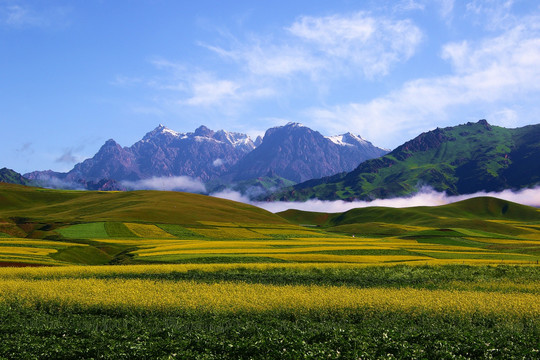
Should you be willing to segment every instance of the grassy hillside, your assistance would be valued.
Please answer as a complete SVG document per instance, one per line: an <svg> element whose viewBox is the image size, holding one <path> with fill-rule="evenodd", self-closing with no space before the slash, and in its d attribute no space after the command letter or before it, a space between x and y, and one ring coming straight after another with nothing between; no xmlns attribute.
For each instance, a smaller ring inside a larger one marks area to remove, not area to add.
<svg viewBox="0 0 540 360"><path fill-rule="evenodd" d="M488 191L498 191L510 188L520 188L537 185L540 181L540 139L540 124L516 129L509 129L490 125L484 119L476 123L470 123L453 127L441 128L425 133L397 148L386 156L361 163L354 171L321 179L311 180L273 194L269 199L278 200L303 200L312 198L325 199L360 199L387 198L406 195L418 191L419 186L427 185L438 191L450 194L467 194L483 190Z"/></svg>
<svg viewBox="0 0 540 360"><path fill-rule="evenodd" d="M34 186L38 185L35 182L24 177L20 174L10 169L5 168L1 168L3 169L0 169L0 182L7 183L25 185L30 186Z"/></svg>
<svg viewBox="0 0 540 360"><path fill-rule="evenodd" d="M27 222L60 222L64 223L77 222L117 221L154 222L177 224L194 224L200 221L220 221L224 219L246 223L285 223L283 219L278 216L257 207L228 200L190 193L150 191L116 192L101 192L40 189L7 184L0 184L0 219L15 218L23 218Z"/></svg>

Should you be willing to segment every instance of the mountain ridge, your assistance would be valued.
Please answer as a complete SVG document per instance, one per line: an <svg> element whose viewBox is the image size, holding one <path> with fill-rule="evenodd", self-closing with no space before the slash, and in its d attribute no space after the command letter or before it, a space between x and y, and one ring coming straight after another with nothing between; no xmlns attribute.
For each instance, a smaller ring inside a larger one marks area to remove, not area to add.
<svg viewBox="0 0 540 360"><path fill-rule="evenodd" d="M150 178L186 176L205 182L214 181L227 188L229 182L249 181L265 177L273 184L284 184L295 183L314 177L331 174L351 169L367 158L378 157L388 151L376 147L360 137L349 133L332 137L327 137L298 123L290 123L284 126L280 126L269 129L263 138L259 137L253 142L249 136L245 134L220 130L214 131L202 125L193 132L179 133L160 124L141 139L129 147L122 147L112 139L107 140L93 157L76 164L69 172L38 171L26 174L31 179L47 184L57 184L61 187L81 187L94 190L100 183L107 184L106 190L125 190L126 186L121 183L126 180L131 183ZM302 159L295 155L295 150L305 133L314 134L314 138L302 142ZM285 139L283 133L292 128L297 128L298 134L288 134L289 138ZM249 163L250 159L262 159L264 166L257 166ZM287 163L297 161L296 165L286 171ZM272 156L275 161L268 166L267 156ZM273 140L279 149L266 145ZM337 138L341 139L341 144L335 142ZM260 180L259 185L269 182ZM267 147L267 154L262 154ZM250 154L247 161L243 159Z"/></svg>
<svg viewBox="0 0 540 360"><path fill-rule="evenodd" d="M353 171L307 181L279 191L265 198L267 200L292 200L296 201L317 198L323 200L367 200L411 195L424 186L428 186L439 192L445 192L450 195L469 194L481 191L498 191L534 186L540 182L540 124L514 129L509 129L491 125L484 119L477 122L436 129L423 133L399 146L387 155L363 162Z"/></svg>
<svg viewBox="0 0 540 360"><path fill-rule="evenodd" d="M384 155L388 151L376 147L367 141L354 143L338 144L318 132L300 124L291 122L284 126L270 128L266 132L261 145L248 154L235 165L231 170L233 180L238 181L265 176L270 173L295 182L301 182L313 178L337 173L353 169L364 160Z"/></svg>

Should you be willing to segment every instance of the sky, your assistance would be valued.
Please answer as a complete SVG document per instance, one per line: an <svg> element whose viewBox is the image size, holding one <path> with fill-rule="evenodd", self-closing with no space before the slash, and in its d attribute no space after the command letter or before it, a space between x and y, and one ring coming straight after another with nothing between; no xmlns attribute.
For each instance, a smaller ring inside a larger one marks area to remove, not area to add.
<svg viewBox="0 0 540 360"><path fill-rule="evenodd" d="M485 119L496 126L515 127L538 123L540 86L540 2L521 0L405 0L399 1L305 0L272 1L104 0L0 0L0 165L22 173L38 170L68 171L78 162L93 156L107 139L113 138L123 146L130 146L161 123L177 132L189 132L203 124L212 129L262 135L269 128L297 121L327 136L351 131L381 147L392 149L425 131Z"/></svg>

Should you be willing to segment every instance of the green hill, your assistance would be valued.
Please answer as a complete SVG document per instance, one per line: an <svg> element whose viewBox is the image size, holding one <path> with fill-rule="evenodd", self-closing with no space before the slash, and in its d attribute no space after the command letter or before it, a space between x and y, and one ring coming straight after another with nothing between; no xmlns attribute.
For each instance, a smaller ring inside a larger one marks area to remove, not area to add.
<svg viewBox="0 0 540 360"><path fill-rule="evenodd" d="M64 223L77 222L116 221L155 222L177 224L193 224L199 221L224 221L248 223L285 223L282 218L267 211L253 206L228 200L190 193L153 191L113 192L105 192L54 190L27 187L8 184L0 184L0 219L22 219L26 222L60 222Z"/></svg>
<svg viewBox="0 0 540 360"><path fill-rule="evenodd" d="M466 229L479 231L498 236L516 235L528 232L527 226L540 224L540 210L535 208L491 197L479 197L441 206L431 207L425 206L421 207L399 208L375 207L357 208L341 213L330 214L306 212L298 210L288 210L277 214L292 222L299 223L317 225L332 231L351 233L360 233L364 235L399 235L411 232L405 227L423 227L437 229Z"/></svg>
<svg viewBox="0 0 540 360"><path fill-rule="evenodd" d="M16 172L15 171L4 167L4 168L0 169L0 182L7 183L23 185L32 186L36 186L37 184L35 182L24 177L20 174Z"/></svg>
<svg viewBox="0 0 540 360"><path fill-rule="evenodd" d="M516 189L533 186L540 182L540 125L533 125L515 129L508 129L488 124L484 119L478 122L435 130L423 134L397 148L386 156L361 163L354 171L320 179L311 180L280 191L269 197L270 200L304 200L314 198L327 200L344 199L351 200L355 199L368 200L376 198L388 198L407 195L417 192L421 186L427 185L438 191L453 195L474 193L480 191L500 191L506 189Z"/></svg>

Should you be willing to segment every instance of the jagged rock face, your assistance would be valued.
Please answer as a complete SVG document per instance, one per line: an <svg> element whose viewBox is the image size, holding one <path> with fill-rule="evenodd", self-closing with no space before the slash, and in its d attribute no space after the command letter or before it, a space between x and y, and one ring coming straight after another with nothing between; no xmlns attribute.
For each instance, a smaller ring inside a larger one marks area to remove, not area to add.
<svg viewBox="0 0 540 360"><path fill-rule="evenodd" d="M215 132L202 125L192 133L182 134L171 131L165 128L158 128L133 145L130 150L136 157L139 170L141 174L150 174L155 177L170 176L189 176L205 181L213 179L221 175L247 153L256 147L246 134L229 133L222 130Z"/></svg>
<svg viewBox="0 0 540 360"><path fill-rule="evenodd" d="M309 179L321 177L352 170L360 163L365 160L384 155L388 151L376 147L361 138L348 134L329 138L322 135L318 132L296 123L290 123L285 126L268 129L260 146L247 155L232 169L233 179L237 181L261 177L269 174L276 175L295 182L301 182Z"/></svg>
<svg viewBox="0 0 540 360"><path fill-rule="evenodd" d="M112 179L135 180L141 177L140 172L137 166L135 155L127 148L123 148L113 140L111 139L105 143L94 157L86 160L79 164L75 165L74 169L67 173L66 180L71 181L77 181L81 179L88 181L98 181L102 179Z"/></svg>
<svg viewBox="0 0 540 360"><path fill-rule="evenodd" d="M101 183L108 188L120 188L117 184L102 182L103 179L113 179L118 182L123 180L134 181L154 177L189 176L205 181L213 179L221 175L246 154L254 149L255 145L247 135L243 134L226 132L222 130L215 132L204 126L199 127L192 133L178 133L160 125L130 147L122 147L113 140L109 140L103 145L95 156L76 165L72 170L65 174L48 171L28 174L31 178L44 180L53 178L76 184L88 185L93 189Z"/></svg>
<svg viewBox="0 0 540 360"><path fill-rule="evenodd" d="M84 187L88 189L122 189L122 180L134 181L156 177L187 176L206 182L218 179L233 181L256 179L265 176L298 182L314 178L352 170L362 161L384 155L389 151L377 147L355 135L349 133L331 137L325 137L319 133L299 124L291 123L285 126L268 129L263 140L260 136L253 142L248 135L220 130L214 131L202 125L191 133L179 133L160 125L148 133L139 141L130 147L122 147L111 139L104 144L95 156L80 163L67 173L57 173L50 171L29 173L30 177L44 182L56 182L57 186Z"/></svg>

